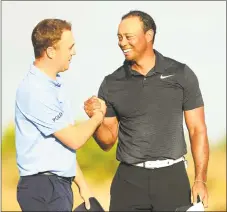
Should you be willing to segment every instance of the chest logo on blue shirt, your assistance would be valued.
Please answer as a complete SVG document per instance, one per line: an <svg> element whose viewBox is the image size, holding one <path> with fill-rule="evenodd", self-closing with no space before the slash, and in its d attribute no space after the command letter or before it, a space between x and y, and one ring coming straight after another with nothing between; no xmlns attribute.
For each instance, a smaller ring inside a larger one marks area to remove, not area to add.
<svg viewBox="0 0 227 212"><path fill-rule="evenodd" d="M63 113L61 111L57 116L52 119L54 122L62 117Z"/></svg>

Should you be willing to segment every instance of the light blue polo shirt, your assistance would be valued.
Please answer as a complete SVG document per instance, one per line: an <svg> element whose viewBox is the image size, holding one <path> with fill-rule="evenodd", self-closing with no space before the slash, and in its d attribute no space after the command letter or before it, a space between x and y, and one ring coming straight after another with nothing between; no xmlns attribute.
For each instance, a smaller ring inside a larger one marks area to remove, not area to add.
<svg viewBox="0 0 227 212"><path fill-rule="evenodd" d="M24 176L36 174L40 172L50 171L60 176L69 177L75 176L76 168L76 152L62 144L62 143L51 134L66 127L70 124L74 124L73 116L70 103L64 91L64 85L61 81L60 75L57 75L57 79L54 81L32 64L29 71L18 87L16 97L15 115L16 133L16 142L17 164L20 176Z"/></svg>

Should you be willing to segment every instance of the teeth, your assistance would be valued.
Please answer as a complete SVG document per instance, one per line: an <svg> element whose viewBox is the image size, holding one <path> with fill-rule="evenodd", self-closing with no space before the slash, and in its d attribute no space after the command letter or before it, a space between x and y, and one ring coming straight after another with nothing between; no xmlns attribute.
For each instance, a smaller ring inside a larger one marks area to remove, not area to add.
<svg viewBox="0 0 227 212"><path fill-rule="evenodd" d="M122 51L125 53L126 53L130 51L131 51L131 49L127 49Z"/></svg>

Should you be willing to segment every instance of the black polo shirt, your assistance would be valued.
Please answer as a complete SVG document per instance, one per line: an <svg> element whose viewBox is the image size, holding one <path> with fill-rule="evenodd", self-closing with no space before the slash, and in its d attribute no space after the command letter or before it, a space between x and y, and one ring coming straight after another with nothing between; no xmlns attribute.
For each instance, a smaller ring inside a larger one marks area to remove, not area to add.
<svg viewBox="0 0 227 212"><path fill-rule="evenodd" d="M193 71L186 65L172 59L164 56L155 50L156 60L155 67L144 76L133 70L127 61L113 73L105 77L100 87L98 96L106 102L107 106L107 110L106 117L117 117L119 121L119 128L117 154L117 160L131 164L151 160L170 158L176 159L186 154L187 150L184 136L183 125L183 110L190 110L204 105L197 78Z"/></svg>

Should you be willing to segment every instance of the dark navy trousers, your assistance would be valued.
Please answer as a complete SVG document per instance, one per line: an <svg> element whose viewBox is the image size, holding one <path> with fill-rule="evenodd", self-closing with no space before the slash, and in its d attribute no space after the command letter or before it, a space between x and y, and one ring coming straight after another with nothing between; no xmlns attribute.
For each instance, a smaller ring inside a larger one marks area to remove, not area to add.
<svg viewBox="0 0 227 212"><path fill-rule="evenodd" d="M72 211L73 205L73 194L70 182L61 179L54 175L49 176L47 175L36 175L30 176L20 177L17 188L17 200L20 206L22 211Z"/></svg>

